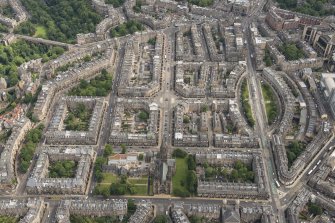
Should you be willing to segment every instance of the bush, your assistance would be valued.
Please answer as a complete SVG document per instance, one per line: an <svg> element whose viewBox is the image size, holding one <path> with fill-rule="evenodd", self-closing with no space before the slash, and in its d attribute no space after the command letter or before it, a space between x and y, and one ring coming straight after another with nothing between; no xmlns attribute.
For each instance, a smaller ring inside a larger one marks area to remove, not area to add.
<svg viewBox="0 0 335 223"><path fill-rule="evenodd" d="M174 150L172 154L172 157L179 158L185 158L187 156L187 152L186 152L183 150L178 148Z"/></svg>

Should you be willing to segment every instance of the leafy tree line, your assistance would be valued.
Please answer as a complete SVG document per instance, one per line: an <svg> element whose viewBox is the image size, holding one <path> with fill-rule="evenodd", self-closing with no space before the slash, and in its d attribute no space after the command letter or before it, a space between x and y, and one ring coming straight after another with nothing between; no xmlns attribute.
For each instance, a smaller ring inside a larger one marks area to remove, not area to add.
<svg viewBox="0 0 335 223"><path fill-rule="evenodd" d="M71 178L75 177L75 173L77 164L75 161L71 160L61 160L50 164L49 169L49 177L52 178Z"/></svg>
<svg viewBox="0 0 335 223"><path fill-rule="evenodd" d="M255 125L255 121L253 117L252 112L251 106L249 102L249 93L248 89L247 82L245 79L242 83L241 88L241 94L242 110L243 110L247 120L248 124L252 127Z"/></svg>
<svg viewBox="0 0 335 223"><path fill-rule="evenodd" d="M60 47L53 47L41 44L36 44L21 40L19 40L7 46L0 45L0 77L5 77L9 87L14 86L18 83L19 80L17 68L22 64L28 61L35 59L42 58L42 61L45 62L51 59L55 59L60 55L64 53L64 49Z"/></svg>
<svg viewBox="0 0 335 223"><path fill-rule="evenodd" d="M196 171L195 173L196 167L195 156L191 154L188 154L184 151L180 149L175 149L172 154L173 157L185 159L187 164L187 173L186 178L181 181L181 184L185 190L183 190L179 188L174 188L172 193L176 196L183 197L188 197L197 193L197 180Z"/></svg>
<svg viewBox="0 0 335 223"><path fill-rule="evenodd" d="M36 26L43 26L46 30L46 37L49 39L64 42L74 43L76 38L76 34L81 33L95 32L95 26L103 19L101 15L94 11L91 5L91 1L87 0L26 0L21 2L32 17L30 20L21 24L16 30L17 33L29 35L34 35L36 31Z"/></svg>
<svg viewBox="0 0 335 223"><path fill-rule="evenodd" d="M335 13L335 9L331 7L326 7L327 4L331 4L332 0L308 0L304 1L301 6L300 4L299 7L297 3L298 1L296 0L276 0L279 4L280 8L286 9L314 16L327 16L334 15Z"/></svg>
<svg viewBox="0 0 335 223"><path fill-rule="evenodd" d="M268 49L265 49L265 53L263 61L265 62L266 67L272 66L273 62L272 61L272 57L271 59L270 53Z"/></svg>
<svg viewBox="0 0 335 223"><path fill-rule="evenodd" d="M98 156L96 159L96 163L95 161L93 176L94 174L95 179L98 183L102 182L104 180L103 171L103 166L107 164L107 158L114 153L113 150L112 146L110 144L106 144L104 150L103 156Z"/></svg>
<svg viewBox="0 0 335 223"><path fill-rule="evenodd" d="M110 35L112 38L117 37L119 37L124 36L128 34L132 34L139 31L143 31L144 29L143 25L140 23L134 20L130 20L112 29L111 28Z"/></svg>
<svg viewBox="0 0 335 223"><path fill-rule="evenodd" d="M40 141L42 137L42 133L44 128L44 126L42 123L35 128L29 131L28 132L27 134L21 150L20 149L19 162L19 171L22 173L26 173L30 165L30 162L32 159L37 146Z"/></svg>
<svg viewBox="0 0 335 223"><path fill-rule="evenodd" d="M83 80L81 80L79 85L78 86L71 89L68 94L72 96L102 96L104 97L108 95L112 88L113 78L114 77L110 74L104 69L101 72L101 74L94 78L89 81Z"/></svg>

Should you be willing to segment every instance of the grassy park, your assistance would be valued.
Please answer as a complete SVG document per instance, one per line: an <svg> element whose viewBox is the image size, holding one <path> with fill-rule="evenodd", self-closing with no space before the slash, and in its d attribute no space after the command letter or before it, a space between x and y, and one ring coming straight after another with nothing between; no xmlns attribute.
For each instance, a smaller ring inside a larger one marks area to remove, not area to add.
<svg viewBox="0 0 335 223"><path fill-rule="evenodd" d="M103 174L103 178L102 182L98 183L95 189L95 194L100 194L105 196L114 195L147 195L148 180L147 176L140 177L138 178L118 176L114 174L110 173L101 173Z"/></svg>
<svg viewBox="0 0 335 223"><path fill-rule="evenodd" d="M174 194L178 196L179 196L179 193L183 193L188 194L188 191L185 184L183 183L184 181L187 177L188 171L188 167L186 158L177 158L176 161L176 172L172 179L173 191Z"/></svg>
<svg viewBox="0 0 335 223"><path fill-rule="evenodd" d="M270 125L274 123L278 116L278 108L276 96L271 88L268 84L262 83L261 87L262 89L262 93L265 105L266 114L267 116L269 126Z"/></svg>

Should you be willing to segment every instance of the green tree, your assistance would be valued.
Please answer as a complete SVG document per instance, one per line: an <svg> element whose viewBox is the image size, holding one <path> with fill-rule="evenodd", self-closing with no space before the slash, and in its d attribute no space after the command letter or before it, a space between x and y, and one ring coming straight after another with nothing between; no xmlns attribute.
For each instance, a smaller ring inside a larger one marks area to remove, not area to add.
<svg viewBox="0 0 335 223"><path fill-rule="evenodd" d="M113 154L113 150L112 145L108 144L106 144L104 150L104 157L108 157Z"/></svg>
<svg viewBox="0 0 335 223"><path fill-rule="evenodd" d="M190 170L195 170L196 168L195 157L193 155L189 154L187 157L187 162L189 171Z"/></svg>
<svg viewBox="0 0 335 223"><path fill-rule="evenodd" d="M321 215L322 213L322 208L319 206L315 204L310 202L308 206L308 209L311 214L316 215Z"/></svg>
<svg viewBox="0 0 335 223"><path fill-rule="evenodd" d="M177 158L185 158L187 156L187 152L186 152L183 150L179 148L178 148L174 150L172 154L172 157Z"/></svg>
<svg viewBox="0 0 335 223"><path fill-rule="evenodd" d="M121 149L121 154L126 154L127 153L127 149L125 144L122 144L120 145L122 150Z"/></svg>

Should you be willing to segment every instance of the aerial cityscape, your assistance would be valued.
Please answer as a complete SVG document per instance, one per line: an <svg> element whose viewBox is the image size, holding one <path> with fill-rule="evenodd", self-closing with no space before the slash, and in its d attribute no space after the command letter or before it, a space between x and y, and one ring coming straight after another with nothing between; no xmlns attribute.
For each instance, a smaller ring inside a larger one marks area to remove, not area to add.
<svg viewBox="0 0 335 223"><path fill-rule="evenodd" d="M0 223L240 223L335 223L335 0L0 0Z"/></svg>

